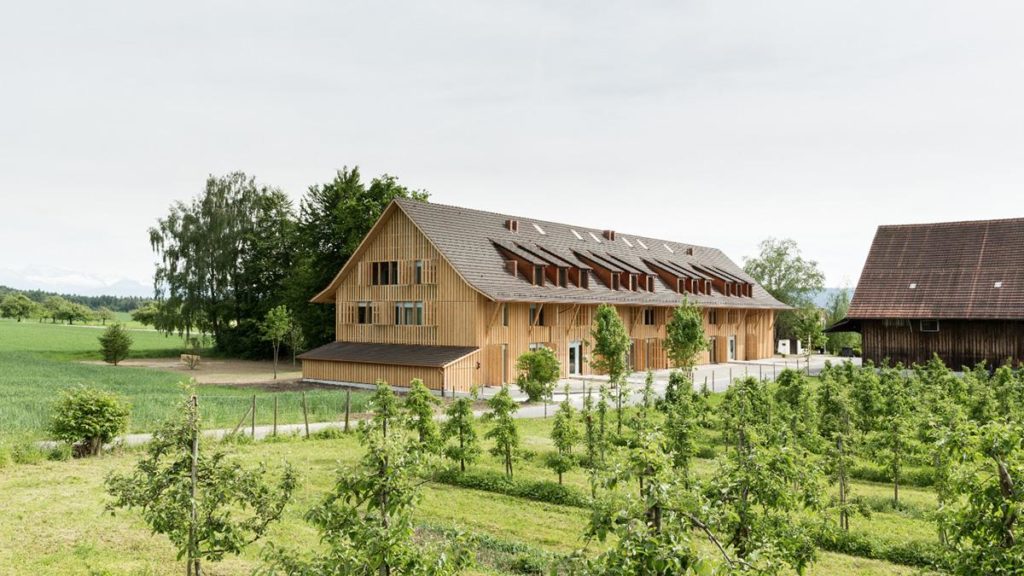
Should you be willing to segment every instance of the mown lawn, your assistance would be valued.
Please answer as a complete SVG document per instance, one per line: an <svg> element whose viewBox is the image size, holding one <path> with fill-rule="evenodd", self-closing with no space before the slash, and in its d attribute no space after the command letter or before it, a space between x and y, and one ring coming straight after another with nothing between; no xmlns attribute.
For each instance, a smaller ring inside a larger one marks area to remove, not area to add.
<svg viewBox="0 0 1024 576"><path fill-rule="evenodd" d="M131 432L153 431L174 409L182 396L183 379L180 374L146 368L85 364L81 360L100 360L97 338L103 331L98 328L23 321L0 320L0 444L45 437L52 404L62 389L80 385L106 389L124 396L132 405ZM207 427L223 428L235 426L251 405L253 395L257 395L257 424L270 424L273 420L272 401L277 396L279 407L279 423L302 423L301 392L277 391L235 386L196 385ZM133 343L132 357L165 357L180 354L183 348L181 339L146 330L132 330ZM310 422L338 420L344 412L345 394L342 390L319 389L306 392ZM352 393L352 410L362 410L367 396L361 393Z"/></svg>
<svg viewBox="0 0 1024 576"><path fill-rule="evenodd" d="M11 466L0 470L0 489L8 513L0 517L0 574L53 573L67 574L170 575L182 572L165 538L152 535L134 512L105 513L104 477L112 471L126 471L137 461L138 451L130 450L96 459ZM510 543L521 543L548 553L567 554L584 546L583 536L588 510L436 484L426 484L416 515L417 523L425 527L458 528L468 533ZM330 488L338 468L354 465L362 452L353 434L335 440L297 439L225 447L248 465L263 461L276 473L286 460L301 473L301 485L282 522L274 527L267 541L294 549L309 550L318 546L318 535L301 517ZM808 574L826 576L912 574L914 569L879 561L823 552ZM516 473L519 478L552 479L554 474L541 466L551 419L521 421L524 444L539 454L516 464ZM210 574L229 575L249 574L258 564L263 543L249 548L241 557L208 566ZM488 549L479 549L481 564L473 574L502 574ZM897 532L903 529L887 520L877 523L874 518L857 522L854 526L873 531ZM485 453L477 467L499 469L501 464ZM583 477L577 470L566 479L579 485ZM595 554L601 546L591 542L587 550Z"/></svg>

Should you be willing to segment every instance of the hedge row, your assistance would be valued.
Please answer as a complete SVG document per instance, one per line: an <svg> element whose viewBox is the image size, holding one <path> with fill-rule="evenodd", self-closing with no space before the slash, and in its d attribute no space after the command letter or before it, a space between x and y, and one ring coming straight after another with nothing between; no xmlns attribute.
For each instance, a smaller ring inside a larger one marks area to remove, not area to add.
<svg viewBox="0 0 1024 576"><path fill-rule="evenodd" d="M943 569L948 565L944 551L939 543L914 540L897 543L880 541L864 534L847 532L834 527L819 527L812 529L816 545L823 550L915 567Z"/></svg>
<svg viewBox="0 0 1024 576"><path fill-rule="evenodd" d="M932 487L935 482L935 473L931 468L907 467L901 473L900 484L905 486L924 487ZM883 483L892 483L891 474L882 467L869 464L860 464L850 470L850 477L858 480Z"/></svg>
<svg viewBox="0 0 1024 576"><path fill-rule="evenodd" d="M563 556L546 551L538 547L519 542L501 539L489 534L464 530L458 527L431 523L418 524L418 530L434 533L447 539L460 537L475 549L478 562L505 573L520 574L542 574L547 572L549 567L563 559Z"/></svg>
<svg viewBox="0 0 1024 576"><path fill-rule="evenodd" d="M473 470L465 472L454 470L442 470L432 476L433 481L462 488L479 490L553 504L577 507L587 507L591 504L589 496L575 487L544 480L539 481L510 479L501 472L485 470Z"/></svg>

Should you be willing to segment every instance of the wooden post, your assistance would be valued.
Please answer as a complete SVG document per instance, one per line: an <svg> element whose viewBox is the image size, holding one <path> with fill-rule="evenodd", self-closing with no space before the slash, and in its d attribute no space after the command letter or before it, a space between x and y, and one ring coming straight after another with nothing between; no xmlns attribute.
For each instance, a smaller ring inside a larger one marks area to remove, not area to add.
<svg viewBox="0 0 1024 576"><path fill-rule="evenodd" d="M198 517L197 502L198 468L199 438L197 421L198 405L198 397L193 394L191 398L192 408L189 417L189 428L192 435L190 469L190 519L187 570L187 574L191 574L194 568L197 576L199 571L199 559L195 557L197 545L197 529Z"/></svg>
<svg viewBox="0 0 1024 576"><path fill-rule="evenodd" d="M305 432L307 440L310 436L309 431L309 427L307 406L305 390L302 393L302 406L305 428Z"/></svg>
<svg viewBox="0 0 1024 576"><path fill-rule="evenodd" d="M730 367L729 370L729 375L728 386L731 387L733 383L733 374L732 367Z"/></svg>
<svg viewBox="0 0 1024 576"><path fill-rule="evenodd" d="M715 371L713 369L712 374L712 389L713 393L715 391L716 383Z"/></svg>
<svg viewBox="0 0 1024 576"><path fill-rule="evenodd" d="M759 363L759 379L763 381L764 380L763 371L763 365L760 365Z"/></svg>
<svg viewBox="0 0 1024 576"><path fill-rule="evenodd" d="M350 412L350 390L346 389L345 409L344 432L349 432Z"/></svg>
<svg viewBox="0 0 1024 576"><path fill-rule="evenodd" d="M251 416L251 434L254 441L256 437L255 431L256 417L256 397L255 393L252 397Z"/></svg>
<svg viewBox="0 0 1024 576"><path fill-rule="evenodd" d="M773 381L777 381L776 366L777 366L774 362L772 365L773 371Z"/></svg>
<svg viewBox="0 0 1024 576"><path fill-rule="evenodd" d="M278 402L279 398L275 393L274 399L273 410L273 436L277 437L278 410Z"/></svg>

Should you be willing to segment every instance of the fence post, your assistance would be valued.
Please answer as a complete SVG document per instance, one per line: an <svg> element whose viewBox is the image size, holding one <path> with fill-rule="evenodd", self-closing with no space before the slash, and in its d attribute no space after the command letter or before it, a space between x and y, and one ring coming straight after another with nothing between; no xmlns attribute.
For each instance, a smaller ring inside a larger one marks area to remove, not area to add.
<svg viewBox="0 0 1024 576"><path fill-rule="evenodd" d="M346 389L345 409L344 432L349 432L350 410L350 390Z"/></svg>
<svg viewBox="0 0 1024 576"><path fill-rule="evenodd" d="M302 405L305 428L306 439L310 438L309 437L309 430L308 413L307 409L306 394L304 390L302 393Z"/></svg>
<svg viewBox="0 0 1024 576"><path fill-rule="evenodd" d="M715 371L713 369L712 374L712 389L713 393L715 391L716 383Z"/></svg>
<svg viewBox="0 0 1024 576"><path fill-rule="evenodd" d="M256 396L255 393L252 397L251 423L251 434L253 439L257 438L255 432L256 414Z"/></svg>
<svg viewBox="0 0 1024 576"><path fill-rule="evenodd" d="M777 365L773 362L772 366L773 370L773 381L777 381L776 368Z"/></svg>
<svg viewBox="0 0 1024 576"><path fill-rule="evenodd" d="M729 374L728 387L731 387L733 383L733 370L731 366L729 369Z"/></svg>
<svg viewBox="0 0 1024 576"><path fill-rule="evenodd" d="M764 380L763 371L763 365L760 365L759 363L759 379L763 381Z"/></svg>
<svg viewBox="0 0 1024 576"><path fill-rule="evenodd" d="M273 436L277 437L278 412L278 402L279 398L275 393L274 399L273 410Z"/></svg>

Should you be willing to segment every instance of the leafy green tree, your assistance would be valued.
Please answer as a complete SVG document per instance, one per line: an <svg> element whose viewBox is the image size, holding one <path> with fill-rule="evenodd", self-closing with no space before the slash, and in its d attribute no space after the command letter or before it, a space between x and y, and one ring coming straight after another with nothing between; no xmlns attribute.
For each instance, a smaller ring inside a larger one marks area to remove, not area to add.
<svg viewBox="0 0 1024 576"><path fill-rule="evenodd" d="M20 322L25 318L30 317L35 309L35 304L27 297L23 294L19 293L12 293L5 296L0 302L0 317L9 318L13 318Z"/></svg>
<svg viewBox="0 0 1024 576"><path fill-rule="evenodd" d="M353 576L403 575L414 576L446 576L459 574L472 564L472 554L457 540L437 545L417 543L413 514L420 497L421 477L429 473L421 444L409 442L391 426L398 416L393 395L387 385L379 384L376 395L374 422L361 429L361 441L366 450L358 466L341 469L334 489L305 516L320 532L327 549L310 557L274 548L267 556L271 563L258 573L266 575Z"/></svg>
<svg viewBox="0 0 1024 576"><path fill-rule="evenodd" d="M96 312L96 316L101 322L105 326L108 321L114 320L115 316L112 310L105 306L99 308Z"/></svg>
<svg viewBox="0 0 1024 576"><path fill-rule="evenodd" d="M43 303L48 318L50 318L52 323L55 323L59 320L64 321L64 311L72 304L62 297L58 296L48 296Z"/></svg>
<svg viewBox="0 0 1024 576"><path fill-rule="evenodd" d="M843 376L850 382L850 395L854 405L855 421L855 427L861 436L867 436L879 427L879 422L882 416L883 405L882 388L878 373L873 365L869 361L863 369L857 369L850 363L845 363L842 368Z"/></svg>
<svg viewBox="0 0 1024 576"><path fill-rule="evenodd" d="M819 268L816 261L805 259L795 240L768 238L760 243L758 256L751 258L744 258L744 271L776 299L795 308L800 308L811 303L814 294L824 289L824 275ZM776 320L776 337L798 337L794 330L795 314L791 311L784 311L779 314Z"/></svg>
<svg viewBox="0 0 1024 576"><path fill-rule="evenodd" d="M412 190L399 184L397 178L387 175L375 178L367 185L363 182L358 166L350 169L346 167L338 171L330 182L311 186L300 202L295 238L294 263L285 280L287 303L294 312L301 327L305 341L313 348L334 340L335 320L334 306L310 303L309 298L327 287L392 200L404 197L426 202L428 196L427 192Z"/></svg>
<svg viewBox="0 0 1024 576"><path fill-rule="evenodd" d="M408 428L416 433L421 449L430 453L435 453L440 450L442 442L440 430L435 419L435 407L439 405L440 401L424 384L419 378L411 381L409 392L405 400L404 406L408 416L406 421Z"/></svg>
<svg viewBox="0 0 1024 576"><path fill-rule="evenodd" d="M158 321L158 317L160 313L160 307L158 303L153 301L149 301L131 312L131 319L145 326L156 326Z"/></svg>
<svg viewBox="0 0 1024 576"><path fill-rule="evenodd" d="M673 366L683 371L690 386L692 390L692 369L696 362L697 355L708 348L709 344L704 330L703 313L699 307L684 298L680 305L676 307L666 326L666 338L664 344L668 357Z"/></svg>
<svg viewBox="0 0 1024 576"><path fill-rule="evenodd" d="M530 402L547 401L552 395L554 388L558 381L561 371L561 367L557 357L552 350L546 347L539 347L521 354L517 360L517 369L519 373L517 384L521 391L526 393Z"/></svg>
<svg viewBox="0 0 1024 576"><path fill-rule="evenodd" d="M824 333L824 328L820 311L815 305L811 304L804 306L795 312L792 329L795 336L804 342L805 349L805 354L809 357L814 350L825 345L827 340Z"/></svg>
<svg viewBox="0 0 1024 576"><path fill-rule="evenodd" d="M101 348L101 353L105 362L118 366L119 362L127 357L133 343L132 337L122 324L116 323L110 325L98 338Z"/></svg>
<svg viewBox="0 0 1024 576"><path fill-rule="evenodd" d="M832 326L846 318L851 300L850 289L845 287L829 296L826 305L826 325ZM827 341L826 346L830 354L838 354L845 348L856 350L861 348L861 335L856 332L833 332L826 335Z"/></svg>
<svg viewBox="0 0 1024 576"><path fill-rule="evenodd" d="M570 471L575 467L576 461L572 452L574 446L580 442L580 432L575 421L575 412L568 391L566 386L566 398L561 404L556 414L551 433L551 438L557 451L548 459L548 466L558 474L559 484L563 484L563 474Z"/></svg>
<svg viewBox="0 0 1024 576"><path fill-rule="evenodd" d="M465 472L467 464L475 463L480 454L481 450L475 426L472 404L476 393L468 397L457 398L449 404L445 412L446 417L441 430L442 437L445 443L444 454L450 459L459 463L460 471Z"/></svg>
<svg viewBox="0 0 1024 576"><path fill-rule="evenodd" d="M389 384L382 380L378 380L375 385L375 389L369 402L373 416L367 425L372 428L379 429L384 436L388 435L389 429L393 429L396 424L400 427L404 427L403 415L400 409L398 400Z"/></svg>
<svg viewBox="0 0 1024 576"><path fill-rule="evenodd" d="M600 463L604 465L608 440L607 433L607 415L609 406L607 386L602 383L599 388L598 400L596 410L596 444L599 449Z"/></svg>
<svg viewBox="0 0 1024 576"><path fill-rule="evenodd" d="M58 311L58 319L65 321L72 326L76 321L84 323L92 319L93 313L87 306L77 303L68 302Z"/></svg>
<svg viewBox="0 0 1024 576"><path fill-rule="evenodd" d="M791 437L802 445L810 447L813 443L813 439L817 436L815 426L817 419L816 409L812 392L807 379L802 372L790 369L785 369L778 375L774 394L779 413L778 417L784 421Z"/></svg>
<svg viewBox="0 0 1024 576"><path fill-rule="evenodd" d="M696 395L691 391L680 391L671 403L666 402L666 418L664 426L664 433L666 441L666 450L670 454L673 467L685 477L688 476L690 463L696 452L696 440L698 424L695 403Z"/></svg>
<svg viewBox="0 0 1024 576"><path fill-rule="evenodd" d="M630 347L630 340L625 327L615 307L607 304L602 304L597 308L591 333L594 342L593 357L591 364L595 371L608 374L610 385L617 388L616 399L617 412L616 416L617 433L622 434L622 410L624 397L627 392L626 376L628 372L627 358Z"/></svg>
<svg viewBox="0 0 1024 576"><path fill-rule="evenodd" d="M876 458L887 470L893 483L893 503L899 505L899 487L904 466L913 453L913 428L911 420L911 412L912 400L908 392L909 387L906 379L901 375L902 367L882 367L881 376L882 403L878 430L873 435L873 441L876 451Z"/></svg>
<svg viewBox="0 0 1024 576"><path fill-rule="evenodd" d="M270 526L279 519L296 486L296 476L290 467L286 466L278 482L272 485L264 466L248 471L219 451L211 453L202 450L198 401L194 395L185 401L179 414L159 429L146 447L146 452L133 471L126 474L111 474L106 481L107 491L115 499L107 506L110 511L120 508L137 509L153 532L166 535L177 550L179 559L187 559L187 575L201 576L203 561L218 561L229 555L237 555L247 546L265 535Z"/></svg>
<svg viewBox="0 0 1024 576"><path fill-rule="evenodd" d="M838 507L840 528L849 531L849 518L856 509L852 506L853 500L850 487L850 470L853 465L852 439L854 430L852 422L855 416L854 408L849 391L849 381L834 371L827 370L820 375L820 384L816 394L817 414L819 418L818 431L827 444L826 457L826 470L838 487Z"/></svg>
<svg viewBox="0 0 1024 576"><path fill-rule="evenodd" d="M505 472L509 478L513 478L513 462L518 453L520 441L519 433L514 416L519 407L510 394L508 386L504 385L499 392L486 401L490 411L484 415L484 420L492 423L492 427L484 434L486 438L494 441L494 446L489 450L491 454L503 460Z"/></svg>
<svg viewBox="0 0 1024 576"><path fill-rule="evenodd" d="M116 394L98 389L79 386L64 390L55 404L49 430L55 439L72 444L81 445L88 455L98 455L104 445L109 443L127 430L130 413L130 405Z"/></svg>
<svg viewBox="0 0 1024 576"><path fill-rule="evenodd" d="M953 461L957 461L953 484L955 497L951 499L949 509L939 517L948 538L949 556L956 574L969 575L979 574L1004 575L1019 574L1024 562L1024 524L1021 517L1024 506L1024 490L1019 489L1024 474L1024 429L1017 423L991 422L980 427L971 437L970 443Z"/></svg>
<svg viewBox="0 0 1024 576"><path fill-rule="evenodd" d="M169 333L176 332L188 337L194 332L210 333L221 350L242 355L252 354L260 339L259 323L269 310L281 301L280 288L291 267L294 234L291 202L282 191L256 183L253 177L237 172L220 177L209 176L203 192L189 203L177 202L171 206L169 213L150 229L150 243L159 260L154 277L155 287L164 312L159 329Z"/></svg>
<svg viewBox="0 0 1024 576"><path fill-rule="evenodd" d="M277 372L279 357L280 346L288 337L290 332L292 331L293 319L287 306L282 305L272 308L266 315L261 325L261 331L263 339L271 343L273 351L274 379L277 380Z"/></svg>

